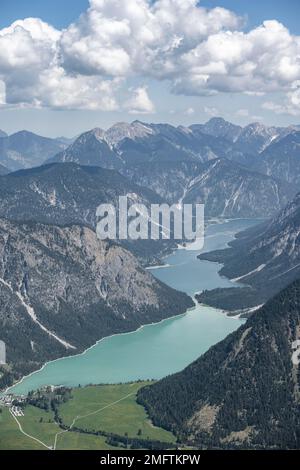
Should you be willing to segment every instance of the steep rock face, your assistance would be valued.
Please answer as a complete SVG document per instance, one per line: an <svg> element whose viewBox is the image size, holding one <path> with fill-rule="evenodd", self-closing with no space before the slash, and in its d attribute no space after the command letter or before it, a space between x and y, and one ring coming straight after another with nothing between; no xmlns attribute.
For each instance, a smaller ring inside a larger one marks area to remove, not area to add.
<svg viewBox="0 0 300 470"><path fill-rule="evenodd" d="M225 150L228 144L226 140L221 137L216 138L215 136L206 134L200 131L198 128L193 130L189 128L182 126L175 127L167 124L151 124L152 127L158 135L172 144L173 148L173 152L180 151L187 155L180 160L191 160L203 162L218 157L220 158L225 156Z"/></svg>
<svg viewBox="0 0 300 470"><path fill-rule="evenodd" d="M160 320L171 315L182 313L193 304L189 297L174 290L155 280L152 275L142 269L135 257L128 251L117 245L98 240L94 231L84 226L73 226L60 227L33 223L19 224L0 219L0 322L1 338L7 345L8 370L0 382L1 386L5 386L10 380L35 369L47 360L66 355L77 353L107 335L133 330L144 324Z"/></svg>
<svg viewBox="0 0 300 470"><path fill-rule="evenodd" d="M200 162L179 162L175 163L169 162L155 162L153 163L146 163L127 167L124 173L131 181L137 182L140 186L149 188L160 196L170 204L176 203L182 199L191 181L201 172L202 166Z"/></svg>
<svg viewBox="0 0 300 470"><path fill-rule="evenodd" d="M62 149L66 147L66 144L56 139L52 139L39 136L33 133L26 131L21 131L11 135L1 138L0 139L0 163L9 168L13 171L25 168L28 168L41 165L45 160L57 154Z"/></svg>
<svg viewBox="0 0 300 470"><path fill-rule="evenodd" d="M208 259L224 263L220 273L249 286L248 291L249 300L239 293L239 289L217 290L203 293L197 298L201 301L211 304L219 303L226 299L224 308L229 308L231 304L237 307L240 301L242 307L247 307L247 303L252 306L263 303L282 288L300 276L300 193L279 214L269 222L244 232L232 243L230 249L200 255L200 259ZM246 301L246 305L242 304Z"/></svg>
<svg viewBox="0 0 300 470"><path fill-rule="evenodd" d="M300 282L297 281L270 301L247 321L240 329L212 348L200 358L181 372L143 389L139 393L139 402L145 406L154 424L171 430L177 434L181 440L201 448L293 449L300 448L300 373L299 366L291 361L294 354L293 343L300 338Z"/></svg>
<svg viewBox="0 0 300 470"><path fill-rule="evenodd" d="M298 187L300 186L300 132L292 132L283 138L271 144L261 155L256 166L257 170L268 175L284 180Z"/></svg>
<svg viewBox="0 0 300 470"><path fill-rule="evenodd" d="M138 138L143 138L155 134L155 130L151 126L146 124L139 121L135 121L131 124L122 122L115 124L105 132L103 136L106 141L112 146L119 144L123 140L127 138L134 140Z"/></svg>
<svg viewBox="0 0 300 470"><path fill-rule="evenodd" d="M265 125L258 123L252 123L245 127L241 132L236 142L235 147L249 154L256 155L260 153L272 143L276 139L280 136L284 129L280 128L263 126Z"/></svg>
<svg viewBox="0 0 300 470"><path fill-rule="evenodd" d="M268 217L282 208L295 193L288 185L254 172L248 170L227 160L216 160L203 165L201 173L190 182L183 200L184 203L204 203L206 208L206 213L212 216L239 217Z"/></svg>
<svg viewBox="0 0 300 470"><path fill-rule="evenodd" d="M126 175L131 179L141 185L147 187L156 192L170 203L175 203L179 201L185 203L204 203L206 216L243 217L268 217L280 210L295 193L294 187L248 169L225 159L216 159L202 164L198 162L181 162L176 164L166 163L145 164L127 168Z"/></svg>
<svg viewBox="0 0 300 470"><path fill-rule="evenodd" d="M101 129L94 129L83 134L76 139L74 143L70 145L67 149L59 153L47 161L47 163L62 162L60 163L71 162L82 165L99 166L110 169L118 169L122 166L122 162L104 139L105 132Z"/></svg>
<svg viewBox="0 0 300 470"><path fill-rule="evenodd" d="M118 152L124 162L125 167L133 165L149 163L165 163L170 162L175 163L183 161L190 161L194 159L194 157L189 150L184 147L174 145L173 141L172 141L159 134L154 135L143 139L142 138L133 140L129 139L124 139L118 146Z"/></svg>

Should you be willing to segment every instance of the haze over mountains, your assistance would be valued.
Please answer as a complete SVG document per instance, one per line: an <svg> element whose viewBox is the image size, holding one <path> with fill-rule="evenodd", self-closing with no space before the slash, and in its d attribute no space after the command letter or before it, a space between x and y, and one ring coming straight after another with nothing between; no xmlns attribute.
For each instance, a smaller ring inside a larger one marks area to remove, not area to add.
<svg viewBox="0 0 300 470"><path fill-rule="evenodd" d="M21 131L9 136L4 133L0 133L0 163L12 171L41 165L46 159L58 153L62 149L69 145L64 141L39 136L31 132L25 131Z"/></svg>

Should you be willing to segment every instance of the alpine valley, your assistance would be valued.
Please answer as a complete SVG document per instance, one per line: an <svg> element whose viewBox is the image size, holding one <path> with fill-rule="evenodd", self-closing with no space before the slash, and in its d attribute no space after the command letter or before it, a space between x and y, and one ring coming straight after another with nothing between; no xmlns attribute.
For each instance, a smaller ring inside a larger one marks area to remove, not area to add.
<svg viewBox="0 0 300 470"><path fill-rule="evenodd" d="M300 375L295 353L300 336L300 126L280 127L251 123L243 127L215 117L206 123L183 126L146 122L117 123L107 130L96 128L85 132L73 139L41 137L26 130L9 135L0 130L0 339L5 342L7 361L0 366L0 389L7 392L0 404L8 397L23 410L22 427L27 430L22 436L10 411L0 413L0 448L63 448L112 449L116 448L173 449L177 447L203 449L298 449L300 444L299 388ZM204 249L196 243L178 243L173 240L100 240L96 233L96 210L100 203L117 205L120 196L126 196L129 203L152 204L205 204L206 233ZM67 361L70 367L103 351L97 344L103 338L111 371L117 370L117 357L143 357L147 343L154 346L131 384L110 374L109 384L91 382L68 384L49 380L41 389L35 386L27 396L10 395L32 378ZM158 354L163 354L170 338L175 338L178 355L170 353L177 362L170 371L160 376ZM189 341L199 347L187 363L180 360L189 350Z"/></svg>

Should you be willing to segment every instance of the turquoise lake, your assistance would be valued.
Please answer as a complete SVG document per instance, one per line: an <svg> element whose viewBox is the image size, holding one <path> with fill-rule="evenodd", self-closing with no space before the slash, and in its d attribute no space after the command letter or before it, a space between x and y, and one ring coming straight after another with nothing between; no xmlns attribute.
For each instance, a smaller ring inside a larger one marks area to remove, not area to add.
<svg viewBox="0 0 300 470"><path fill-rule="evenodd" d="M157 324L148 325L134 332L105 338L80 355L61 359L48 363L40 370L25 378L9 390L17 394L25 394L46 385L57 385L76 386L89 384L126 382L141 379L158 379L182 369L241 325L241 319L227 317L222 311L199 305L183 315L169 319ZM202 251L209 251L226 247L227 243L233 239L236 233L253 225L259 221L240 219L209 225L206 231L204 248L200 251L196 245L187 249L179 249L165 259L166 267L150 269L154 276L176 289L187 292L191 296L200 291L217 287L229 287L235 285L229 280L219 276L220 264L197 260L197 255Z"/></svg>

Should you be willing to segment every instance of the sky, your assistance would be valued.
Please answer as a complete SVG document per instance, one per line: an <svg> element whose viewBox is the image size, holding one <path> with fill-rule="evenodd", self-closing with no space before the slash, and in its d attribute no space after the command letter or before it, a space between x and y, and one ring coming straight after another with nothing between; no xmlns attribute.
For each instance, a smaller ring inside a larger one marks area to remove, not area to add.
<svg viewBox="0 0 300 470"><path fill-rule="evenodd" d="M93 127L107 128L117 121L130 121L137 119L148 122L168 122L176 125L203 122L217 115L242 125L258 120L269 125L287 125L300 123L300 2L296 0L200 0L114 0L0 0L0 128L9 133L24 129L50 136L73 136Z"/></svg>

